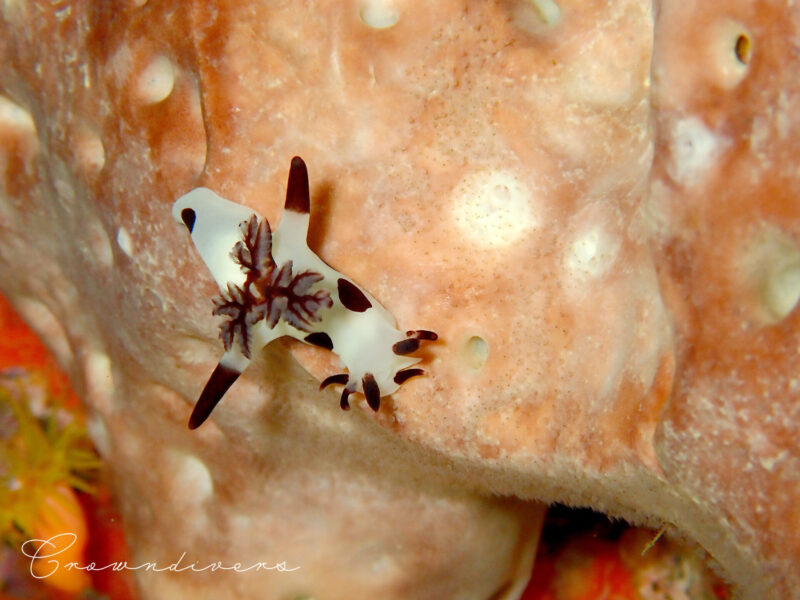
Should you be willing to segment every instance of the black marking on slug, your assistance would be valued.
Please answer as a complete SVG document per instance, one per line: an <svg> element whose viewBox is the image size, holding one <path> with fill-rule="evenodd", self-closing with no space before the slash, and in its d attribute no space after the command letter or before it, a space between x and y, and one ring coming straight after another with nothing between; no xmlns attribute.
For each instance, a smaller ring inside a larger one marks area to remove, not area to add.
<svg viewBox="0 0 800 600"><path fill-rule="evenodd" d="M321 321L324 311L332 307L332 301L327 290L320 289L313 293L308 293L314 285L324 279L321 274L308 270L293 276L293 265L290 259L278 270L274 270L262 280L257 280L253 285L259 290L259 294L263 301L254 306L253 318L255 322L263 318L270 329L275 327L278 321L283 319L296 328L303 331L310 331L312 323Z"/></svg>
<svg viewBox="0 0 800 600"><path fill-rule="evenodd" d="M311 324L320 321L325 310L331 309L333 302L328 291L322 288L312 292L312 288L324 278L322 274L309 270L293 274L293 261L287 260L279 269L272 256L272 236L269 223L253 214L249 219L241 222L239 227L242 237L234 246L229 255L247 277L242 287L228 282L227 289L214 299L213 315L227 317L220 325L220 336L227 352L237 342L244 357L251 358L250 339L252 326L263 319L271 330L280 320L284 320L297 329L311 333ZM332 341L328 338L330 345L322 346L332 349Z"/></svg>
<svg viewBox="0 0 800 600"><path fill-rule="evenodd" d="M333 343L330 337L327 333L323 332L314 332L305 337L304 340L308 343L329 350L333 350Z"/></svg>
<svg viewBox="0 0 800 600"><path fill-rule="evenodd" d="M411 330L406 333L407 337L412 337L420 340L431 341L435 341L438 339L438 335L435 332L427 330Z"/></svg>
<svg viewBox="0 0 800 600"><path fill-rule="evenodd" d="M246 358L251 358L250 339L250 320L249 315L252 310L252 304L247 293L241 288L229 282L227 290L221 292L220 296L214 298L212 315L228 317L220 323L220 337L226 351L230 351L234 344L238 344L239 349Z"/></svg>
<svg viewBox="0 0 800 600"><path fill-rule="evenodd" d="M346 411L350 409L348 398L351 393L346 387L342 392L340 401L340 405L341 409Z"/></svg>
<svg viewBox="0 0 800 600"><path fill-rule="evenodd" d="M396 343L391 347L394 353L401 356L410 354L414 352L419 348L420 344L420 340L415 338L410 338Z"/></svg>
<svg viewBox="0 0 800 600"><path fill-rule="evenodd" d="M338 293L341 303L349 310L356 312L364 312L372 307L371 303L359 288L349 281L343 278L339 278L337 284Z"/></svg>
<svg viewBox="0 0 800 600"><path fill-rule="evenodd" d="M195 405L189 420L188 427L193 430L202 425L231 386L241 374L241 372L221 364L218 364L211 375Z"/></svg>
<svg viewBox="0 0 800 600"><path fill-rule="evenodd" d="M419 368L410 368L403 370L399 371L395 374L393 379L396 384L401 385L410 378L424 374L424 370Z"/></svg>
<svg viewBox="0 0 800 600"><path fill-rule="evenodd" d="M193 228L195 224L196 218L196 214L194 210L190 208L186 208L181 211L181 218L188 230L190 234L193 232Z"/></svg>
<svg viewBox="0 0 800 600"><path fill-rule="evenodd" d="M291 162L286 194L285 209L294 212L308 214L310 210L310 201L309 184L307 168L303 160L296 155Z"/></svg>
<svg viewBox="0 0 800 600"><path fill-rule="evenodd" d="M251 215L249 219L242 221L239 225L241 238L234 246L230 254L231 259L238 265L247 278L242 288L247 290L252 282L265 277L275 269L276 265L272 256L272 234L269 222L265 219L260 219L255 215Z"/></svg>
<svg viewBox="0 0 800 600"><path fill-rule="evenodd" d="M322 381L319 388L321 390L332 384L347 384L349 379L349 375L345 373L342 373L329 376Z"/></svg>
<svg viewBox="0 0 800 600"><path fill-rule="evenodd" d="M380 389L376 382L374 376L370 373L366 373L362 379L362 385L368 404L372 410L377 412L380 407Z"/></svg>

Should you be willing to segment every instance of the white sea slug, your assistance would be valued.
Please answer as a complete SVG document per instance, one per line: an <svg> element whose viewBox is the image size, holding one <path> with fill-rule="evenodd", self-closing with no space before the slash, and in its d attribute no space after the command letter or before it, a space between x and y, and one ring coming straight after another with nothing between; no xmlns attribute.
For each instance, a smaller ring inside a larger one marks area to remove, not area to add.
<svg viewBox="0 0 800 600"><path fill-rule="evenodd" d="M438 335L428 330L399 331L393 316L370 295L349 279L325 263L307 245L310 203L307 167L300 157L291 160L284 212L274 233L267 220L248 207L225 200L207 188L197 188L178 199L172 209L174 218L188 228L195 246L220 288L220 295L214 299L213 315L225 317L219 330L225 351L201 393L188 423L192 430L205 421L226 392L250 363L253 353L277 338L287 336L330 350L339 356L348 372L328 376L321 384L321 389L330 384L344 384L340 405L343 410L349 409L348 397L357 391L365 395L368 405L376 412L380 406L380 398L393 393L409 378L423 373L423 369L411 367L422 359L410 355L418 349L421 340L436 340Z"/></svg>

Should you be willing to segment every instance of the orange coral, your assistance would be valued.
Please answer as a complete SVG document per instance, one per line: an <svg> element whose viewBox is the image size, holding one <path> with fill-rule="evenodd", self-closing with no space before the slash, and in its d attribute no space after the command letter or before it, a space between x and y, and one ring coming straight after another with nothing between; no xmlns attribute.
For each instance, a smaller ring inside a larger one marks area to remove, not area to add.
<svg viewBox="0 0 800 600"><path fill-rule="evenodd" d="M88 538L86 521L80 505L72 488L62 484L52 488L49 494L42 494L35 511L36 517L33 527L34 543L26 543L25 551L27 556L36 557L32 566L32 573L35 577L43 579L51 586L70 593L77 593L91 585L87 571L67 567L71 563L84 564L84 554Z"/></svg>
<svg viewBox="0 0 800 600"><path fill-rule="evenodd" d="M0 338L0 371L10 367L31 369L45 379L46 388L65 408L76 409L79 404L68 379L47 349L26 324L12 308L4 297L0 294L0 330L4 333Z"/></svg>
<svg viewBox="0 0 800 600"><path fill-rule="evenodd" d="M690 550L667 539L654 539L652 530L632 528L624 532L619 539L601 539L584 535L567 541L561 549L555 552L544 549L537 560L530 584L521 600L655 600L726 600L729 596L728 588L709 573L702 559Z"/></svg>

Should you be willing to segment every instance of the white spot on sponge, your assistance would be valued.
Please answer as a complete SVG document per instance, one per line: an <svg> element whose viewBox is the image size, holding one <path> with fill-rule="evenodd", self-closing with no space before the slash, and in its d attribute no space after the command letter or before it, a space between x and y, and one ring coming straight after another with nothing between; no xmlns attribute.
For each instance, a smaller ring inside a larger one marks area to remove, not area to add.
<svg viewBox="0 0 800 600"><path fill-rule="evenodd" d="M754 237L752 242L745 247L740 268L744 276L743 284L751 289L755 294L759 320L771 324L783 320L794 310L800 300L800 245L792 237L775 227L767 226Z"/></svg>
<svg viewBox="0 0 800 600"><path fill-rule="evenodd" d="M0 126L5 126L12 127L18 130L29 132L35 132L35 127L33 119L30 113L4 96L0 96Z"/></svg>
<svg viewBox="0 0 800 600"><path fill-rule="evenodd" d="M360 12L360 18L366 25L375 29L387 29L397 24L400 17L399 11L390 3L385 0L369 0L363 3Z"/></svg>
<svg viewBox="0 0 800 600"><path fill-rule="evenodd" d="M554 25L561 19L561 11L558 5L552 0L530 0L536 9L543 22L547 25Z"/></svg>
<svg viewBox="0 0 800 600"><path fill-rule="evenodd" d="M553 0L518 0L511 4L511 11L512 21L519 27L525 31L533 35L537 35L542 34L560 22L562 18L562 13L558 4Z"/></svg>
<svg viewBox="0 0 800 600"><path fill-rule="evenodd" d="M184 499L191 500L191 504L198 504L209 498L213 492L213 481L209 470L203 462L194 456L176 451L171 454L169 462L173 472L172 485L173 491L180 494Z"/></svg>
<svg viewBox="0 0 800 600"><path fill-rule="evenodd" d="M487 361L489 353L489 345L485 338L476 335L471 337L465 342L462 353L464 363L470 368L475 371L481 370Z"/></svg>
<svg viewBox="0 0 800 600"><path fill-rule="evenodd" d="M120 248L128 257L132 258L133 254L133 245L132 240L129 233L124 227L119 227L116 238L117 243Z"/></svg>
<svg viewBox="0 0 800 600"><path fill-rule="evenodd" d="M572 223L576 232L572 240L568 241L564 253L564 264L568 277L574 281L587 282L604 274L612 267L617 259L621 242L621 235L618 230L618 217L616 212L604 202L594 202L588 205L572 218Z"/></svg>
<svg viewBox="0 0 800 600"><path fill-rule="evenodd" d="M139 77L137 89L139 97L146 102L155 104L162 101L169 96L172 91L175 80L175 70L171 61L166 56L156 56L142 72Z"/></svg>
<svg viewBox="0 0 800 600"><path fill-rule="evenodd" d="M599 227L589 230L581 235L568 247L565 258L567 268L571 271L572 275L580 279L596 278L606 272L616 259L619 245L619 241L613 241Z"/></svg>
<svg viewBox="0 0 800 600"><path fill-rule="evenodd" d="M85 362L85 375L87 383L87 391L86 398L90 404L102 414L107 414L111 412L115 388L110 358L106 353L98 351L90 351Z"/></svg>
<svg viewBox="0 0 800 600"><path fill-rule="evenodd" d="M537 226L538 222L531 206L531 192L521 179L507 171L484 170L468 175L458 184L452 194L452 214L457 226L467 238L479 245L496 248L510 245L518 241Z"/></svg>
<svg viewBox="0 0 800 600"><path fill-rule="evenodd" d="M693 116L678 121L671 130L671 159L667 166L668 173L673 180L685 186L692 186L702 181L709 170L715 165L720 154L728 142L711 132L701 120Z"/></svg>
<svg viewBox="0 0 800 600"><path fill-rule="evenodd" d="M800 261L774 270L766 282L763 292L763 297L767 308L775 320L781 320L791 313L800 299Z"/></svg>

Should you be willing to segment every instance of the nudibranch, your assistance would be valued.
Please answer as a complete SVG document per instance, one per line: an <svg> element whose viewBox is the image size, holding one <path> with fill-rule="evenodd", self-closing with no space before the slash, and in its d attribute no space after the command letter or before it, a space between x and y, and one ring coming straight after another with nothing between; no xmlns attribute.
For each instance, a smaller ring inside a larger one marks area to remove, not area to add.
<svg viewBox="0 0 800 600"><path fill-rule="evenodd" d="M392 394L408 379L424 372L413 366L422 360L411 355L419 348L421 341L435 341L438 335L428 330L399 331L394 317L367 292L323 261L307 245L310 205L308 171L300 156L291 160L284 210L278 226L273 232L266 219L248 207L226 200L207 188L197 188L182 196L173 204L173 218L185 225L197 250L220 288L220 295L213 299L213 314L224 318L219 330L225 351L201 393L189 420L190 429L201 426L231 386L252 361L253 353L279 337L288 336L331 351L338 355L347 371L329 376L320 384L320 390L331 384L343 384L340 407L349 410L349 395L358 392L364 395L370 408L377 412L382 397Z"/></svg>

